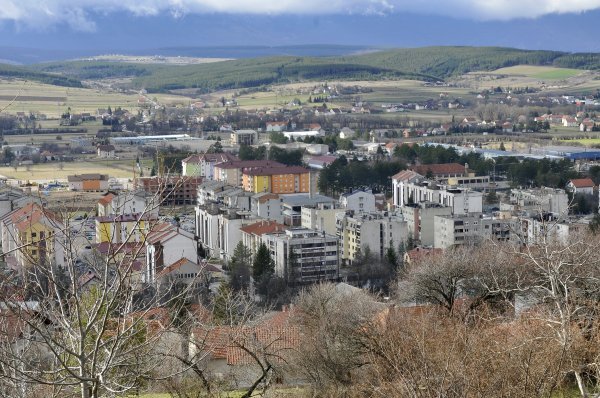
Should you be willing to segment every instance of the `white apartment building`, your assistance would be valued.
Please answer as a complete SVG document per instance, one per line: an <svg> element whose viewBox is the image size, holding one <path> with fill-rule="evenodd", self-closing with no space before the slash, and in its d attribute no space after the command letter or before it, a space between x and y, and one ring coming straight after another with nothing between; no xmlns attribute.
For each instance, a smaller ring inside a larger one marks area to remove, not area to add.
<svg viewBox="0 0 600 398"><path fill-rule="evenodd" d="M481 213L483 208L483 193L464 188L442 185L426 180L421 176L413 172L409 172L405 171L398 174L392 178L394 203L397 208L402 208L408 205L418 204L424 202L435 203L452 209L452 214L458 214Z"/></svg>
<svg viewBox="0 0 600 398"><path fill-rule="evenodd" d="M375 196L370 189L368 190L362 190L358 189L348 193L342 194L339 199L340 207L347 210L351 210L357 212L373 212L377 210L375 203Z"/></svg>
<svg viewBox="0 0 600 398"><path fill-rule="evenodd" d="M338 214L336 218L337 224L337 235L340 241L340 257L343 261L352 262L359 251L364 252L368 246L371 251L371 253L379 259L383 259L386 251L390 247L396 249L400 243L405 241L408 237L408 229L407 224L402 215L385 212L354 214L350 212Z"/></svg>
<svg viewBox="0 0 600 398"><path fill-rule="evenodd" d="M339 269L338 239L334 236L304 228L294 228L278 233L266 234L262 236L262 240L267 246L275 263L275 274L291 282L306 283L327 280L333 280L338 277Z"/></svg>

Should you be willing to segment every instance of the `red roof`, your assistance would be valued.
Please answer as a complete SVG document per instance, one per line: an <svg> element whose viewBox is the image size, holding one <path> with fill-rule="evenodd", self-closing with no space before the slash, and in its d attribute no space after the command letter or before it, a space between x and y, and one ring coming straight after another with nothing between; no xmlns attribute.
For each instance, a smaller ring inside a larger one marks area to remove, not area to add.
<svg viewBox="0 0 600 398"><path fill-rule="evenodd" d="M115 195L111 193L107 193L100 199L99 199L98 203L102 205L106 205L112 202L112 201L115 196Z"/></svg>
<svg viewBox="0 0 600 398"><path fill-rule="evenodd" d="M443 250L439 248L424 248L418 247L411 250L407 251L406 255L407 255L411 262L417 262L423 259L424 257L432 255L437 255L442 254Z"/></svg>
<svg viewBox="0 0 600 398"><path fill-rule="evenodd" d="M244 170L244 174L253 176L276 175L302 174L310 173L307 168L300 166L285 166L281 167L263 167L255 168Z"/></svg>
<svg viewBox="0 0 600 398"><path fill-rule="evenodd" d="M570 184L574 186L576 188L593 188L595 185L592 179L588 178L584 178L580 179L574 179L570 180Z"/></svg>
<svg viewBox="0 0 600 398"><path fill-rule="evenodd" d="M286 226L278 223L274 221L260 221L240 228L240 230L246 233L261 236L265 234L282 231L286 229Z"/></svg>
<svg viewBox="0 0 600 398"><path fill-rule="evenodd" d="M414 166L410 169L422 175L426 175L430 171L434 176L438 175L459 174L465 174L465 166L461 165L457 163L450 163L446 164L431 164Z"/></svg>

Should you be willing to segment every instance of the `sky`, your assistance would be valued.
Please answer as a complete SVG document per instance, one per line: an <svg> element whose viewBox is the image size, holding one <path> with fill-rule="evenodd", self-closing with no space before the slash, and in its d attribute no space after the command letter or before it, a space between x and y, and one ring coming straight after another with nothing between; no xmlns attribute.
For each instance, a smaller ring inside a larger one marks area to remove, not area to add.
<svg viewBox="0 0 600 398"><path fill-rule="evenodd" d="M334 44L385 47L415 47L433 45L483 45L538 49L600 52L600 44L595 29L600 18L600 0L285 0L0 0L0 59L22 58L23 48L40 50L29 54L32 58L65 57L76 54L125 53L143 53L166 47L245 46L284 46L306 44Z"/></svg>

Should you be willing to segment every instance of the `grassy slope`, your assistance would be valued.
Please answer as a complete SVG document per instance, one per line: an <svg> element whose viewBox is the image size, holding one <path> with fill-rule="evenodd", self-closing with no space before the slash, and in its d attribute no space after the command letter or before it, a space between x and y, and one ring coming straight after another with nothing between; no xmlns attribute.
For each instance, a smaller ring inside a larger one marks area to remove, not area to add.
<svg viewBox="0 0 600 398"><path fill-rule="evenodd" d="M198 65L177 66L77 61L36 65L31 68L37 72L63 73L82 79L91 79L105 77L133 77L135 87L143 87L151 91L163 91L180 88L197 88L205 92L222 89L233 89L279 83L286 83L306 80L361 79L367 80L396 79L413 79L426 80L443 79L473 71L488 71L516 65L537 65L584 69L600 69L600 54L572 54L550 51L533 51L494 47L424 47L424 48L388 50L359 55L335 57L272 57L245 59Z"/></svg>
<svg viewBox="0 0 600 398"><path fill-rule="evenodd" d="M59 86L72 87L82 87L81 82L77 79L68 76L52 74L28 69L24 67L5 64L0 64L0 77L25 79Z"/></svg>

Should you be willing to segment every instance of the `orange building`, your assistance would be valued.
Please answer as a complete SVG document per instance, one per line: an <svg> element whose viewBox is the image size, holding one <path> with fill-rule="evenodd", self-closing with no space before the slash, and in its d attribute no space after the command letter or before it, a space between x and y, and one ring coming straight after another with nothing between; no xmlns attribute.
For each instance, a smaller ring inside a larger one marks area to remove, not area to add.
<svg viewBox="0 0 600 398"><path fill-rule="evenodd" d="M290 166L288 167L277 167L255 168L244 171L242 181L244 190L249 192L258 193L268 192L276 194L307 193L310 191L310 171L306 168L299 166Z"/></svg>

